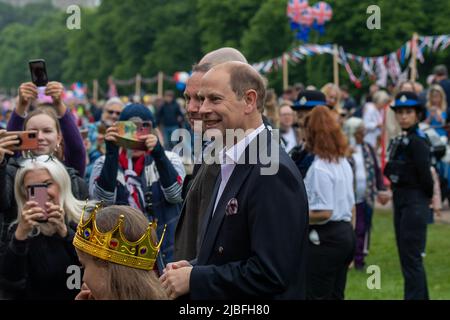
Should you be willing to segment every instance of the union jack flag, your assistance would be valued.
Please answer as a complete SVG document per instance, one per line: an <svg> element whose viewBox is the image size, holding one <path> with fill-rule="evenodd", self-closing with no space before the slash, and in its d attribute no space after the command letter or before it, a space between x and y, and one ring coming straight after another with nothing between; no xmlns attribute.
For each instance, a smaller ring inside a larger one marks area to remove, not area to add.
<svg viewBox="0 0 450 320"><path fill-rule="evenodd" d="M299 22L302 25L306 26L310 26L312 25L314 21L314 17L312 9L309 7L308 7L303 10L302 11L300 15Z"/></svg>
<svg viewBox="0 0 450 320"><path fill-rule="evenodd" d="M332 16L332 9L330 5L325 2L321 1L317 3L312 7L314 16L318 25L322 25L326 22L331 20Z"/></svg>
<svg viewBox="0 0 450 320"><path fill-rule="evenodd" d="M295 22L299 22L301 13L304 9L308 7L308 0L290 0L288 1L287 10L287 15L289 18Z"/></svg>

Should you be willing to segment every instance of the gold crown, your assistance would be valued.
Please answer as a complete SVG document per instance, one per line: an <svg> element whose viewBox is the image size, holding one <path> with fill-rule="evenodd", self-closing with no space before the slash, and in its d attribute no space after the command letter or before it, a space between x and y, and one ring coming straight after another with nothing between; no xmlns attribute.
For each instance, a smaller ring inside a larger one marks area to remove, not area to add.
<svg viewBox="0 0 450 320"><path fill-rule="evenodd" d="M97 204L93 210L88 220L83 223L83 219L86 208L85 206L82 213L73 242L74 246L78 249L88 254L104 260L134 268L148 270L152 270L167 228L165 227L159 243L155 244L152 240L152 231L156 232L157 224L150 222L146 231L139 240L132 242L128 241L123 235L124 215L120 215L118 222L114 228L109 232L103 233L98 230L96 223L96 215L99 209L103 208L102 204Z"/></svg>

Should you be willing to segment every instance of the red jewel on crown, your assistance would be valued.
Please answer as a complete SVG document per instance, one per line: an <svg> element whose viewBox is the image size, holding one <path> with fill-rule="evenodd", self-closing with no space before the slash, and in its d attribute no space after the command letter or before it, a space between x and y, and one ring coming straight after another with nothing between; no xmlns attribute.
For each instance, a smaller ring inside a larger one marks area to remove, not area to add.
<svg viewBox="0 0 450 320"><path fill-rule="evenodd" d="M110 248L112 249L116 249L118 247L119 243L120 242L116 239L112 238L109 243Z"/></svg>

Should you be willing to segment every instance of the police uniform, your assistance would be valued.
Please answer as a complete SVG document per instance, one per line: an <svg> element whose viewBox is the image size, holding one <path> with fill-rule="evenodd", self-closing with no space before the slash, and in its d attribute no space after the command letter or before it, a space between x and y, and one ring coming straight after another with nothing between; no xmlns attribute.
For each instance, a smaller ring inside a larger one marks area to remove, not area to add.
<svg viewBox="0 0 450 320"><path fill-rule="evenodd" d="M320 91L314 90L306 90L301 92L300 92L296 100L291 107L295 111L311 111L315 107L321 105L326 106L326 98L324 94ZM302 177L306 177L307 172L309 168L314 160L314 154L306 150L303 142L296 146L288 153L297 166L301 173Z"/></svg>
<svg viewBox="0 0 450 320"><path fill-rule="evenodd" d="M410 128L404 129L401 135L391 141L389 148L389 159L384 172L391 182L393 192L394 214L394 224L397 244L404 280L404 296L405 300L418 299L429 299L425 270L423 265L422 254L425 248L426 231L429 212L429 206L433 193L433 182L430 169L431 165L430 145L426 135L418 127L417 123ZM396 97L395 104L391 107L394 111L403 108L414 108L424 116L425 111L416 94L409 92L400 92Z"/></svg>

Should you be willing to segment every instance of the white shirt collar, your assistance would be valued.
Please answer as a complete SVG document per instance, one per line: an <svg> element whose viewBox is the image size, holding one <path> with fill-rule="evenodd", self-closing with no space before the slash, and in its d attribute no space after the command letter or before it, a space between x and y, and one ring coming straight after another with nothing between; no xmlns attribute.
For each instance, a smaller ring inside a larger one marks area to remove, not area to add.
<svg viewBox="0 0 450 320"><path fill-rule="evenodd" d="M263 122L258 128L254 130L243 139L236 144L231 147L226 151L226 147L219 153L220 159L223 159L225 164L237 163L247 147L257 136L260 133L266 128ZM224 157L224 152L226 157Z"/></svg>

